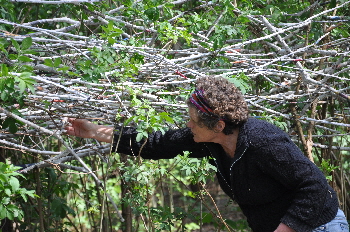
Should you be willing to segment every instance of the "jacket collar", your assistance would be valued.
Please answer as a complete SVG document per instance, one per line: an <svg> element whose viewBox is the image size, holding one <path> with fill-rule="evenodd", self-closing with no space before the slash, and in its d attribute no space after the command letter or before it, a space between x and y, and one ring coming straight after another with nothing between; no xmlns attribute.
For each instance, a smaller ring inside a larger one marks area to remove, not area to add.
<svg viewBox="0 0 350 232"><path fill-rule="evenodd" d="M247 123L244 123L240 128L238 136L237 145L233 162L235 162L241 158L249 146L249 141L247 133ZM206 146L210 151L211 156L216 159L220 159L220 155L221 157L225 153L221 145L216 143L205 143Z"/></svg>

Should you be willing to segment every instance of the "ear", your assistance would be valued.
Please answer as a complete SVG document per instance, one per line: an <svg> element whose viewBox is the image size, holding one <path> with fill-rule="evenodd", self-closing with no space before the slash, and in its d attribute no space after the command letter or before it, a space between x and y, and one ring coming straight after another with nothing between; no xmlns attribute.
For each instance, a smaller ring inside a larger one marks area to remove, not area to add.
<svg viewBox="0 0 350 232"><path fill-rule="evenodd" d="M215 132L219 133L222 132L225 127L225 122L221 120L219 121L218 122L215 127Z"/></svg>

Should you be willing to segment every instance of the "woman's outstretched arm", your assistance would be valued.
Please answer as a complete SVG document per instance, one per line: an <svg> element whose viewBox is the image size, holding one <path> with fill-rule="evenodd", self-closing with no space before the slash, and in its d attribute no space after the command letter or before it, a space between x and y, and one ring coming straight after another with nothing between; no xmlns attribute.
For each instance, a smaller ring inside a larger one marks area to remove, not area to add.
<svg viewBox="0 0 350 232"><path fill-rule="evenodd" d="M65 128L67 134L83 138L92 138L102 142L112 143L113 136L113 132L114 128L109 126L98 125L91 122L85 119L81 119L69 118L68 121L69 123Z"/></svg>

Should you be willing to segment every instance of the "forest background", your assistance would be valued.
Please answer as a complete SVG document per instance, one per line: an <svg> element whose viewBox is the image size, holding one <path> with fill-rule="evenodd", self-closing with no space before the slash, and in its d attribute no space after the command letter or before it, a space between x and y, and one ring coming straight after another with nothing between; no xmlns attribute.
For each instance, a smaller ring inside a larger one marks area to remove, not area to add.
<svg viewBox="0 0 350 232"><path fill-rule="evenodd" d="M251 116L274 123L288 133L308 158L315 162L324 173L332 187L337 191L341 208L350 216L350 166L350 79L349 75L350 29L350 1L340 0L323 1L291 0L282 1L266 0L215 0L209 1L187 0L120 0L0 0L0 215L2 231L127 231L250 231L240 209L223 194L215 181L215 168L209 165L207 160L189 159L186 152L171 160L144 160L119 154L109 154L109 145L90 140L66 136L63 129L68 117L86 118L98 124L138 126L138 140L147 139L147 132L185 126L187 116L185 100L194 87L195 79L205 75L224 76L234 83L244 94L249 105Z"/></svg>

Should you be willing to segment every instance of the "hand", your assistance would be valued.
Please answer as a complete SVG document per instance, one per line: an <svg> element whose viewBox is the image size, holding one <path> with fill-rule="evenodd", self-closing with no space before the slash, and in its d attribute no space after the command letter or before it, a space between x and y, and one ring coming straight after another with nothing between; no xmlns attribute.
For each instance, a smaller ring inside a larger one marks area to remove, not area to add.
<svg viewBox="0 0 350 232"><path fill-rule="evenodd" d="M71 124L65 127L65 129L67 134L83 138L92 138L97 140L101 142L104 142L111 143L113 138L113 127L94 124L87 120L83 119L68 118L68 122Z"/></svg>
<svg viewBox="0 0 350 232"><path fill-rule="evenodd" d="M282 223L280 223L276 230L273 232L295 232L295 230Z"/></svg>
<svg viewBox="0 0 350 232"><path fill-rule="evenodd" d="M89 121L85 119L81 119L69 118L68 121L70 124L65 127L66 133L69 135L71 135L83 138L94 138L94 137L97 132L97 130L96 126L99 126L95 124L94 124Z"/></svg>

